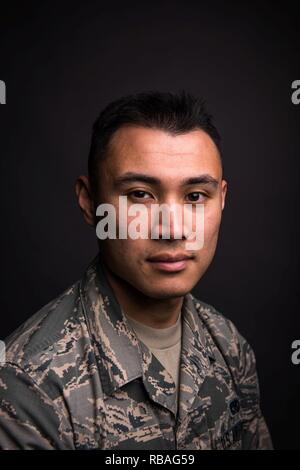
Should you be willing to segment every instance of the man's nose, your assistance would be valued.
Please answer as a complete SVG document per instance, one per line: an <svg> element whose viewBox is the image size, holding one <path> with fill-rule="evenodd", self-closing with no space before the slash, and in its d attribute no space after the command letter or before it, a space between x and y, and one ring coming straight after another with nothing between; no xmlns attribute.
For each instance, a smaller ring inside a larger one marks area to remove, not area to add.
<svg viewBox="0 0 300 470"><path fill-rule="evenodd" d="M153 238L166 239L173 240L180 239L186 239L186 236L183 221L183 205L175 202L169 203L161 203L159 207L155 207L153 212L152 223L152 233L155 234Z"/></svg>

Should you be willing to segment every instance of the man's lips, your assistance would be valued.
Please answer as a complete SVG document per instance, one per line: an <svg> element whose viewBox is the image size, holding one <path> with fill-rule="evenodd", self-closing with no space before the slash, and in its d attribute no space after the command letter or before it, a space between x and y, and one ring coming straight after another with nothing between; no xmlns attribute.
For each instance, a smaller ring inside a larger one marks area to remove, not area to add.
<svg viewBox="0 0 300 470"><path fill-rule="evenodd" d="M174 255L172 254L164 253L148 258L148 261L152 263L157 269L170 272L179 271L184 270L193 257L194 256L184 254L182 253Z"/></svg>

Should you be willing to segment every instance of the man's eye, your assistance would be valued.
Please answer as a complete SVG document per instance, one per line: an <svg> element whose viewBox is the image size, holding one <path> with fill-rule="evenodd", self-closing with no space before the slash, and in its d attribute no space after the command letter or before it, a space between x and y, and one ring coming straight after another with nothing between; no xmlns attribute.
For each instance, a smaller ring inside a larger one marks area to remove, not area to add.
<svg viewBox="0 0 300 470"><path fill-rule="evenodd" d="M151 196L148 192L141 190L137 190L130 192L129 195L134 197L136 198L145 199L143 198L150 196L151 198Z"/></svg>
<svg viewBox="0 0 300 470"><path fill-rule="evenodd" d="M198 192L191 192L193 193L189 193L187 197L188 197L190 203L191 202L203 202L205 199L206 195L204 193Z"/></svg>

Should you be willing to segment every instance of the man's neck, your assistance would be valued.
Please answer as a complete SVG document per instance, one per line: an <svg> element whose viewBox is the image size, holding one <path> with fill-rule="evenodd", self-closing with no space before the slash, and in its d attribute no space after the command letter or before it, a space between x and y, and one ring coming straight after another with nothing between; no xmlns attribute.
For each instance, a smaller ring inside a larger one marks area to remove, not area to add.
<svg viewBox="0 0 300 470"><path fill-rule="evenodd" d="M167 328L175 324L180 314L184 298L180 297L168 299L156 299L146 296L129 284L113 274L104 264L103 266L104 272L109 282L120 305L127 315L141 323L154 328Z"/></svg>

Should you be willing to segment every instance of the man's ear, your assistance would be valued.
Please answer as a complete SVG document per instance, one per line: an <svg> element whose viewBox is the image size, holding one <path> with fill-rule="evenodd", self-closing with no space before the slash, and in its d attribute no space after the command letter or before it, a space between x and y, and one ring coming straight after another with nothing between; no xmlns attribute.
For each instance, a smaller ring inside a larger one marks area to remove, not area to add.
<svg viewBox="0 0 300 470"><path fill-rule="evenodd" d="M85 220L90 226L95 226L95 217L94 202L93 202L91 186L89 180L88 176L79 176L76 181L75 188L76 195L78 200L78 203L83 214Z"/></svg>
<svg viewBox="0 0 300 470"><path fill-rule="evenodd" d="M227 191L227 182L224 180L222 180L222 210L223 210L225 206L225 202Z"/></svg>

